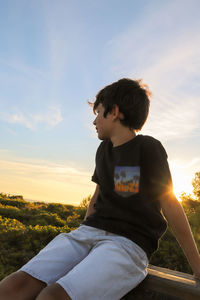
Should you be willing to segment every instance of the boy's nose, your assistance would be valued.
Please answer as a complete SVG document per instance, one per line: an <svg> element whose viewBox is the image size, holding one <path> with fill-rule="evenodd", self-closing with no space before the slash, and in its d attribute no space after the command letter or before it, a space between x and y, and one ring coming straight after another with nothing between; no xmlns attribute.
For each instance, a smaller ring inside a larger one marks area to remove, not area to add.
<svg viewBox="0 0 200 300"><path fill-rule="evenodd" d="M93 125L96 125L96 117L94 121L93 120Z"/></svg>

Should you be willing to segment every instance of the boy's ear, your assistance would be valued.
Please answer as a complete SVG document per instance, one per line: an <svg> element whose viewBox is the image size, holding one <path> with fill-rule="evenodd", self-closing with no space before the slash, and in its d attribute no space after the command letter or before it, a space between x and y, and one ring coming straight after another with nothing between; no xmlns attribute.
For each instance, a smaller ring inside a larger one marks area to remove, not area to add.
<svg viewBox="0 0 200 300"><path fill-rule="evenodd" d="M119 106L115 104L113 107L112 111L113 119L114 121L114 119L118 119L123 120L124 118L123 112L122 114L119 110Z"/></svg>

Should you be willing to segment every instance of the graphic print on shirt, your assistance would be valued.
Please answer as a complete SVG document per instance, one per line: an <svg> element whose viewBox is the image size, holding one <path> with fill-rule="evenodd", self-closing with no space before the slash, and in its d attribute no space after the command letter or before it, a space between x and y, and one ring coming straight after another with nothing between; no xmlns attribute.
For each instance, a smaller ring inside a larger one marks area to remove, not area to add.
<svg viewBox="0 0 200 300"><path fill-rule="evenodd" d="M139 192L140 169L140 167L138 166L115 166L114 173L114 182L115 192L119 195L124 197L128 197Z"/></svg>

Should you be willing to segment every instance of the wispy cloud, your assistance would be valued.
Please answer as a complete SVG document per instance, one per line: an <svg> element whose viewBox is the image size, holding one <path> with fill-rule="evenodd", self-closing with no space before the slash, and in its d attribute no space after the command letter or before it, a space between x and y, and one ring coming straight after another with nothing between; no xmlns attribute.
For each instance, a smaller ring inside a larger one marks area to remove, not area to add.
<svg viewBox="0 0 200 300"><path fill-rule="evenodd" d="M85 197L93 192L93 185L90 180L91 174L74 166L72 162L61 164L63 163L54 163L47 161L36 159L29 159L11 158L8 160L0 160L0 178L1 192L22 194L26 198L46 201L65 202L71 204L78 204Z"/></svg>
<svg viewBox="0 0 200 300"><path fill-rule="evenodd" d="M55 107L48 107L47 111L33 114L29 113L25 115L24 113L18 110L17 111L12 113L2 112L0 114L0 119L5 122L10 123L17 123L22 125L31 130L36 130L40 124L46 125L48 127L53 127L59 124L63 119L62 115L61 110L59 107L53 106Z"/></svg>
<svg viewBox="0 0 200 300"><path fill-rule="evenodd" d="M88 180L86 180L90 175L89 173L80 170L70 165L64 164L53 163L48 161L36 160L29 161L24 159L23 160L18 159L14 160L0 160L0 166L1 172L7 173L11 171L13 175L22 175L26 178L30 176L35 179L43 179L56 181L60 181L73 184L78 184L76 183L83 184L88 183Z"/></svg>
<svg viewBox="0 0 200 300"><path fill-rule="evenodd" d="M45 38L46 40L46 57L49 68L51 78L55 85L61 80L66 73L67 65L69 62L69 50L71 46L71 40L70 42L71 32L70 23L67 22L70 18L68 10L66 7L67 4L61 1L59 5L52 2L50 6L47 0L42 4L44 5L43 14L45 24L46 34Z"/></svg>
<svg viewBox="0 0 200 300"><path fill-rule="evenodd" d="M189 99L183 99L186 97L181 97L175 96L167 97L167 93L161 97L154 97L152 100L151 111L150 116L143 130L147 134L152 134L158 138L162 138L162 140L171 140L181 138L185 138L195 136L197 136L200 125L199 115L200 113L200 107L198 103L199 99L194 97Z"/></svg>
<svg viewBox="0 0 200 300"><path fill-rule="evenodd" d="M199 117L200 113L200 99L199 95L200 87L200 78L199 74L200 64L200 38L199 31L200 21L195 12L200 3L194 0L190 3L186 1L168 1L160 7L156 7L151 5L143 12L143 16L137 24L134 23L123 33L109 42L108 47L109 56L112 62L112 66L111 70L114 77L119 76L123 77L142 78L148 83L154 95L152 99L150 118L144 128L145 133L152 134L158 137L166 140L185 137L199 134L200 121Z"/></svg>
<svg viewBox="0 0 200 300"><path fill-rule="evenodd" d="M48 78L46 74L42 71L39 69L35 68L32 66L24 63L22 59L18 57L17 59L15 58L10 58L9 61L5 59L0 59L0 65L7 68L9 70L11 70L17 72L19 77L19 75L20 73L26 76L33 78L37 78L38 80L38 76L40 80L42 79L46 79Z"/></svg>
<svg viewBox="0 0 200 300"><path fill-rule="evenodd" d="M200 157L195 157L197 158L194 158L189 162L183 165L183 168L186 169L190 168L195 166L196 168L197 164L200 165Z"/></svg>

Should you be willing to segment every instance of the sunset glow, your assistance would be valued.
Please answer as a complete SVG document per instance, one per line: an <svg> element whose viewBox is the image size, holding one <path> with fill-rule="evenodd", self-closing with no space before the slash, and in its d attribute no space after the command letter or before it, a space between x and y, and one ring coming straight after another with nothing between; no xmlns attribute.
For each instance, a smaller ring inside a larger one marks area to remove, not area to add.
<svg viewBox="0 0 200 300"><path fill-rule="evenodd" d="M193 188L191 183L193 175L193 173L191 177L191 174L187 172L187 170L182 166L176 162L172 162L174 163L171 163L171 171L173 182L173 191L178 199L182 192L184 192L187 194L192 194Z"/></svg>

